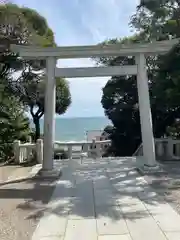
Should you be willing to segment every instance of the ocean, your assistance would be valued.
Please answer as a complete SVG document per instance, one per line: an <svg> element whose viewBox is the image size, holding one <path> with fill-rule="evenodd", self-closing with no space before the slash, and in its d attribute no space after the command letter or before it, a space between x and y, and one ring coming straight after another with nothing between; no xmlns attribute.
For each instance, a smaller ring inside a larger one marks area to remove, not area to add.
<svg viewBox="0 0 180 240"><path fill-rule="evenodd" d="M109 120L105 117L81 117L77 118L56 118L55 133L55 140L58 141L78 141L86 139L86 132L88 131L99 130L103 130L105 126L109 125L111 124ZM41 133L43 133L43 119L40 120L41 128Z"/></svg>

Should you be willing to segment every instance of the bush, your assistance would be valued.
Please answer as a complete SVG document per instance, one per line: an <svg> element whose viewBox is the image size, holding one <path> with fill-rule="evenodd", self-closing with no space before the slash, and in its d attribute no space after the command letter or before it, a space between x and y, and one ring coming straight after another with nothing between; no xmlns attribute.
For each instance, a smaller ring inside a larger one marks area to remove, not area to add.
<svg viewBox="0 0 180 240"><path fill-rule="evenodd" d="M29 120L28 118L24 116L24 110L18 100L13 97L7 97L1 93L1 96L0 117L0 161L3 162L7 161L13 158L13 143L15 140L19 140L23 142L26 142L30 133Z"/></svg>

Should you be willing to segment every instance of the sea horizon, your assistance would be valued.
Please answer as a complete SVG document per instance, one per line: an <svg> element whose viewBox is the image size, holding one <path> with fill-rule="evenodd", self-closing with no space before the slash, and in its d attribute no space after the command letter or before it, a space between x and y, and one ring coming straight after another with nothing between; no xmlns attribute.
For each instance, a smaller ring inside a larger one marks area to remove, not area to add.
<svg viewBox="0 0 180 240"><path fill-rule="evenodd" d="M91 131L102 130L108 125L112 125L109 119L105 116L101 116L93 117L89 116L85 117L81 117L56 117L55 120L55 140L58 141L79 141L84 140L88 137L86 135L87 131ZM43 132L44 118L40 119L41 134L43 134ZM34 126L31 119L31 125L33 129L35 127Z"/></svg>

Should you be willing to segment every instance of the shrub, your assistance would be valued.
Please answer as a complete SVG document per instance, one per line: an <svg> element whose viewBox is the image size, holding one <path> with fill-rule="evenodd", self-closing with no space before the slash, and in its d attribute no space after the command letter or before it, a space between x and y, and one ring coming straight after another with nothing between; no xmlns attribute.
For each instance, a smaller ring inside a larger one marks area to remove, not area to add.
<svg viewBox="0 0 180 240"><path fill-rule="evenodd" d="M29 120L26 116L25 118L24 112L21 105L18 101L18 100L13 97L6 97L1 95L0 97L2 97L0 103L1 101L0 112L0 161L2 162L10 160L13 156L13 142L16 140L20 140L23 142L27 141L30 133Z"/></svg>

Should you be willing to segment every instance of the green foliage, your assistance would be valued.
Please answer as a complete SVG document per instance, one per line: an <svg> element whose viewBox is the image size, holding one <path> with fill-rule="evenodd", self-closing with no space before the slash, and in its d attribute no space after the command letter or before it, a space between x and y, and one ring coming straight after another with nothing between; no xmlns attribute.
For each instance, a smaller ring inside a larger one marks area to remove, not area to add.
<svg viewBox="0 0 180 240"><path fill-rule="evenodd" d="M135 43L146 42L146 41L143 34L135 34L135 35L127 37L122 38L118 38L106 40L99 44L99 45L103 46L106 45L119 44L119 48L120 47L124 45ZM93 58L93 59L98 65L111 66L117 65L117 57L103 57L103 56L99 58ZM118 57L118 59L122 60L126 58L124 57Z"/></svg>
<svg viewBox="0 0 180 240"><path fill-rule="evenodd" d="M169 107L178 108L180 105L180 54L180 43L179 43L169 52L164 56L163 60L159 64L159 69L157 77L156 86L156 92L158 92L158 99L159 101L163 100L167 103Z"/></svg>
<svg viewBox="0 0 180 240"><path fill-rule="evenodd" d="M35 73L29 72L31 73L24 73L21 80L19 85L16 85L16 87L14 90L14 94L18 96L19 96L20 100L21 101L30 108L32 116L34 115L33 113L35 109L38 114L42 116L44 113L45 91L45 85L47 80L45 75L40 75ZM71 97L68 82L63 78L56 77L56 113L59 114L64 114L71 102Z"/></svg>
<svg viewBox="0 0 180 240"><path fill-rule="evenodd" d="M19 96L20 101L25 105L29 107L32 118L35 125L36 130L36 134L35 138L36 140L41 137L40 136L40 125L39 121L41 117L42 117L44 113L45 93L45 88L46 78L44 74L40 75L32 72L28 73L25 72L22 76L22 78L19 85L16 85L16 88L13 89L13 93L17 96ZM63 78L56 77L56 113L60 115L66 112L67 109L71 103L71 96L68 82Z"/></svg>
<svg viewBox="0 0 180 240"><path fill-rule="evenodd" d="M115 155L125 156L129 155L136 149L137 145L137 140L141 141L140 140L140 134L137 136L137 132L140 133L139 121L139 114L137 110L136 105L138 102L137 90L136 81L136 77L112 77L107 83L103 89L103 93L101 102L103 107L105 111L106 116L112 121L114 128L111 135L112 143L113 148L114 147L115 151ZM135 138L131 136L136 136Z"/></svg>
<svg viewBox="0 0 180 240"><path fill-rule="evenodd" d="M45 47L51 46L55 46L54 34L49 27L45 18L38 14L35 10L23 7L20 7L14 4L7 4L0 7L0 19L3 27L0 30L0 41L4 43L4 47L1 53L1 77L8 77L6 84L8 87L10 92L17 97L24 105L29 107L36 129L36 139L40 137L40 128L39 119L43 116L44 112L45 83L44 70L46 65L44 61L30 60L26 61L15 54L10 52L9 48L10 44L37 45ZM64 113L71 102L71 98L68 83L63 79L57 78L56 112L60 114ZM22 73L15 80L13 73L22 70Z"/></svg>
<svg viewBox="0 0 180 240"><path fill-rule="evenodd" d="M0 111L0 161L5 161L11 159L13 156L13 142L18 139L22 141L26 141L31 131L29 126L29 122L28 118L24 116L24 109L22 105L15 97L9 95L8 96L6 91L2 91L6 88L3 88L3 84L1 84L0 95L0 104L1 102Z"/></svg>
<svg viewBox="0 0 180 240"><path fill-rule="evenodd" d="M66 79L61 78L57 77L56 80L56 113L59 115L64 114L69 106L70 106L71 102L71 96L69 86L69 84Z"/></svg>
<svg viewBox="0 0 180 240"><path fill-rule="evenodd" d="M1 44L0 51L0 72L1 72L0 76L8 75L13 76L15 75L11 75L20 70L23 70L23 72L31 72L34 70L38 71L39 70L43 70L45 67L45 60L28 60L28 61L18 57L18 56L10 51L10 44L28 45L51 46L55 46L54 36L53 32L49 27L45 18L41 16L34 10L28 8L20 7L14 4L6 4L4 5L0 5L0 19L1 23L0 34L0 40ZM12 85L12 78L9 78L9 84ZM17 83L13 80L13 86Z"/></svg>
<svg viewBox="0 0 180 240"><path fill-rule="evenodd" d="M53 31L49 27L45 18L41 16L34 10L16 5L17 4L4 4L0 6L0 19L1 23L0 34L0 40L1 44L0 49L0 102L1 106L0 113L0 130L1 134L0 139L0 157L3 159L8 159L12 154L12 142L18 139L24 141L30 132L28 119L24 115L24 106L27 106L27 98L29 103L30 103L33 97L29 99L29 96L33 96L34 88L39 92L40 85L37 79L40 79L45 67L45 61L29 60L25 60L10 51L10 44L30 45L49 46L54 46L55 44ZM40 101L41 107L44 108L44 96L35 100L33 104L37 106ZM15 78L17 71L20 76ZM41 94L44 94L43 89Z"/></svg>
<svg viewBox="0 0 180 240"><path fill-rule="evenodd" d="M125 155L132 155L141 142L141 136L139 111L136 80L135 76L122 76L120 77L113 77L108 81L103 89L102 101L102 105L108 118L112 121L114 128L110 136L112 140L113 152L116 155L124 156ZM179 100L180 95L179 72L180 61L179 54L179 44L164 56L147 57L147 67L149 80L149 84L154 132L154 137L161 137L170 133L171 126L176 126L178 125L173 125L176 119L180 117L180 104ZM110 44L117 43L122 44L151 42L157 40L169 39L169 37L179 37L180 30L179 26L180 8L180 3L177 1L165 1L161 2L155 1L142 1L140 6L138 6L136 14L132 16L130 25L136 30L136 35L128 38L120 39L112 39L101 44ZM125 65L134 64L134 57L118 57L95 59L98 64L109 65Z"/></svg>
<svg viewBox="0 0 180 240"><path fill-rule="evenodd" d="M102 135L103 136L105 136L105 138L111 140L111 145L106 147L104 150L103 154L103 158L104 157L114 156L114 154L116 151L114 144L113 137L115 132L115 128L111 125L107 125L104 129Z"/></svg>
<svg viewBox="0 0 180 240"><path fill-rule="evenodd" d="M3 5L0 5L0 19L1 23L0 38L6 40L5 43L6 43L6 47L9 47L9 44L29 44L45 46L51 46L55 44L54 41L54 36L52 30L48 27L46 19L37 13L35 10L23 7L19 7L18 5L14 4L7 4Z"/></svg>
<svg viewBox="0 0 180 240"><path fill-rule="evenodd" d="M162 0L144 1L142 0L140 5L137 8L137 13L132 16L131 21L131 26L140 32L143 32L147 39L152 40L152 39L157 40L159 40L168 39L170 34L173 37L179 37L180 35L180 4L179 0Z"/></svg>
<svg viewBox="0 0 180 240"><path fill-rule="evenodd" d="M170 125L167 129L167 133L169 137L170 136L175 139L180 139L180 123L179 119L176 119L175 123L171 126Z"/></svg>
<svg viewBox="0 0 180 240"><path fill-rule="evenodd" d="M107 125L104 129L102 135L103 136L109 136L113 133L114 129L115 128L111 125Z"/></svg>

